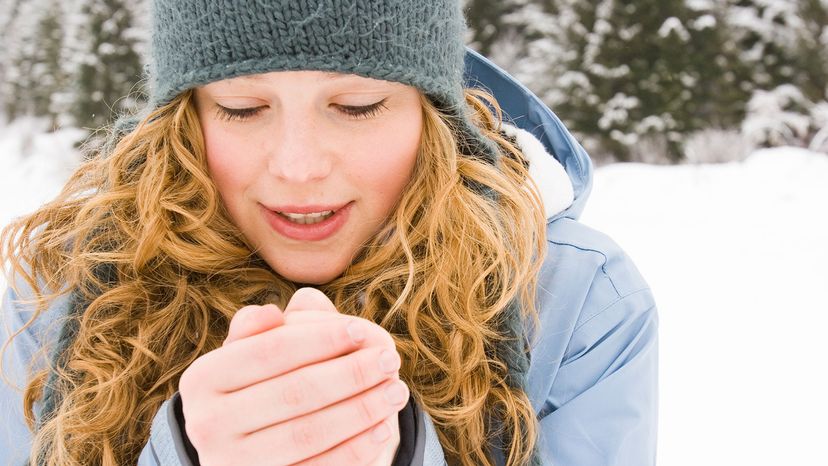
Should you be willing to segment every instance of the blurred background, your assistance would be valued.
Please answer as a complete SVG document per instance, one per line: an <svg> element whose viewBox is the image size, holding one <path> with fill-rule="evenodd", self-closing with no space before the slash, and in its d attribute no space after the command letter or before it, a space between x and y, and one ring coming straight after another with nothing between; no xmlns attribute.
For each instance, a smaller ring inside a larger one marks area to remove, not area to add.
<svg viewBox="0 0 828 466"><path fill-rule="evenodd" d="M828 465L828 334L828 109L828 0L465 0L470 45L512 73L552 108L589 152L597 166L592 194L582 220L614 238L632 257L654 290L660 309L660 412L658 464L662 465ZM147 44L144 0L0 0L0 226L53 197L82 157L77 147L85 140L94 146L94 130L112 122L113 116L135 108L144 98L141 81Z"/></svg>

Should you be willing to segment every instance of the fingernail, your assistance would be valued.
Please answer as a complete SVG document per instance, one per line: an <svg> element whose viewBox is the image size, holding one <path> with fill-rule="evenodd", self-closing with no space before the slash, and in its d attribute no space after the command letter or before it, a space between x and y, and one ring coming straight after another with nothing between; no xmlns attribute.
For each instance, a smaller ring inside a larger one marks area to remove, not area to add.
<svg viewBox="0 0 828 466"><path fill-rule="evenodd" d="M408 392L407 388L403 382L399 381L395 381L394 383L389 386L385 389L385 395L386 399L390 404L394 405L398 405L404 402L408 397Z"/></svg>
<svg viewBox="0 0 828 466"><path fill-rule="evenodd" d="M379 357L379 366L382 371L389 374L396 372L398 370L400 361L398 356L396 353L389 350L383 350Z"/></svg>
<svg viewBox="0 0 828 466"><path fill-rule="evenodd" d="M347 327L347 331L350 337L355 344L360 344L365 338L365 332L362 324L357 322L350 322Z"/></svg>
<svg viewBox="0 0 828 466"><path fill-rule="evenodd" d="M375 427L371 434L373 441L377 443L381 443L388 439L390 435L390 430L386 423L384 422L379 425L380 426Z"/></svg>

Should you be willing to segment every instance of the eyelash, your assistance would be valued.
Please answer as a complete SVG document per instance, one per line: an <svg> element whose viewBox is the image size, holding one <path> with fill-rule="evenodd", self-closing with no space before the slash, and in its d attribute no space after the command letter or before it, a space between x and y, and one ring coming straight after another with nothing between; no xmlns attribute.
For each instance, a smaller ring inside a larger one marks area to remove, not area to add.
<svg viewBox="0 0 828 466"><path fill-rule="evenodd" d="M367 106L350 106L336 105L343 113L356 119L367 119L375 116L380 113L383 109L388 109L385 105L386 98L381 101ZM232 109L217 105L216 110L216 115L221 119L227 121L244 121L258 114L261 110L265 108L264 106L250 108Z"/></svg>

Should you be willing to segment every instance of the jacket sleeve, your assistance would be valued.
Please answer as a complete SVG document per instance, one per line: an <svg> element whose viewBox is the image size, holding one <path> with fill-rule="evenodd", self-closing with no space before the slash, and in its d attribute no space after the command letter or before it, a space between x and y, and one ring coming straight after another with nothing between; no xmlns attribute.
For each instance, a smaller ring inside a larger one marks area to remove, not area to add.
<svg viewBox="0 0 828 466"><path fill-rule="evenodd" d="M23 391L30 375L30 366L36 369L44 367L44 343L55 340L59 331L60 318L66 315L69 304L68 296L56 299L33 323L11 341L3 355L3 378L0 378L0 411L4 418L0 425L0 465L27 465L33 435L25 423L23 412ZM180 435L175 428L177 424L170 422L172 400L167 400L160 408L153 421L150 439L143 449L138 462L138 466L192 466L187 460ZM9 338L25 325L34 313L33 307L20 303L20 297L9 287L4 294L0 311L0 345L5 345ZM22 294L26 292L27 287L18 281L18 288ZM36 402L35 411L40 408Z"/></svg>
<svg viewBox="0 0 828 466"><path fill-rule="evenodd" d="M655 464L657 417L657 312L648 289L643 290L618 300L581 324L573 333L545 405L548 412L540 412L541 439L540 444L543 456L554 459L556 466L618 466L627 465L646 466Z"/></svg>
<svg viewBox="0 0 828 466"><path fill-rule="evenodd" d="M0 465L21 465L27 462L31 441L31 434L24 420L22 394L28 374L28 364L32 359L39 342L36 330L30 327L13 340L13 344L6 347L2 361L2 378L0 378L0 412L4 418L0 425ZM0 345L5 345L9 338L29 320L30 314L16 306L17 295L10 288L3 294L2 307L2 316L0 320Z"/></svg>
<svg viewBox="0 0 828 466"><path fill-rule="evenodd" d="M543 465L566 466L642 466L655 465L657 414L657 316L655 307L647 296L637 295L617 302L577 329L569 343L569 351L560 368L544 408L539 414L539 452ZM446 462L433 425L426 417L424 466L444 466ZM501 456L498 464L504 464Z"/></svg>
<svg viewBox="0 0 828 466"><path fill-rule="evenodd" d="M138 466L198 466L197 456L187 440L181 421L180 406L180 397L177 392L173 397L162 404L152 423L150 437L139 458Z"/></svg>

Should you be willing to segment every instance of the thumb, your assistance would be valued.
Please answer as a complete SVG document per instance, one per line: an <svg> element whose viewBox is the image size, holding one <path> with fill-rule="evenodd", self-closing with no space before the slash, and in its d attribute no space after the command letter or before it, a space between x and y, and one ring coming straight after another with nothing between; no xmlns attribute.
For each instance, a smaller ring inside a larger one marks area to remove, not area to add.
<svg viewBox="0 0 828 466"><path fill-rule="evenodd" d="M284 315L277 305L271 304L261 306L253 305L244 307L235 313L231 321L228 335L223 344L226 345L235 341L255 335L279 326L284 323Z"/></svg>
<svg viewBox="0 0 828 466"><path fill-rule="evenodd" d="M292 297L285 310L285 315L299 311L323 311L337 313L339 312L334 305L325 294L315 288L305 287L297 290Z"/></svg>

